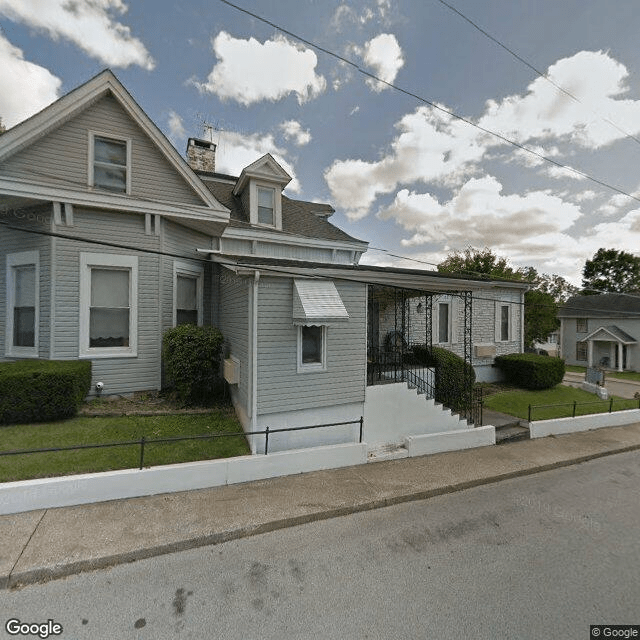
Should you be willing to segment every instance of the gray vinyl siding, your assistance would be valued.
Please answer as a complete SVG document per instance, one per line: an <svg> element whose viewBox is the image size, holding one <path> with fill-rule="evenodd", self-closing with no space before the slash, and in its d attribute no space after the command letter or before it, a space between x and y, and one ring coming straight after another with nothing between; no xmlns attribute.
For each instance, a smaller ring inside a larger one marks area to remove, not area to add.
<svg viewBox="0 0 640 640"><path fill-rule="evenodd" d="M203 299L203 324L216 326L218 322L218 301L217 294L218 288L213 276L215 265L206 259L206 254L198 254L196 248L204 249L211 247L211 237L163 219L162 223L161 240L162 251L173 255L162 257L162 281L161 285L162 305L162 334L173 326L173 274L175 261L190 263L194 266L204 266Z"/></svg>
<svg viewBox="0 0 640 640"><path fill-rule="evenodd" d="M45 359L49 358L50 335L51 287L51 238L39 234L10 229L0 225L0 360L6 359L5 350L7 307L6 293L7 287L6 258L8 254L37 250L39 254L39 322L38 357ZM48 210L40 208L33 212L37 219L45 222L40 222L6 216L6 221L13 226L23 226L29 230L48 231L50 219Z"/></svg>
<svg viewBox="0 0 640 640"><path fill-rule="evenodd" d="M249 362L249 294L252 281L247 277L242 278L237 276L227 269L221 269L219 281L220 296L219 327L224 337L225 341L227 356L234 356L240 360L240 381L235 392L235 398L247 414L249 411L249 377L250 373Z"/></svg>
<svg viewBox="0 0 640 640"><path fill-rule="evenodd" d="M120 137L126 137L132 139L131 195L137 198L202 205L203 201L177 172L139 126L134 122L113 97L105 96L94 104L0 165L0 171L7 176L27 179L74 188L88 188L89 144L89 131Z"/></svg>
<svg viewBox="0 0 640 640"><path fill-rule="evenodd" d="M56 238L56 291L54 356L61 359L75 359L79 357L79 320L80 252L109 254L134 255L138 257L138 336L137 357L121 358L92 358L92 393L96 381L103 381L105 394L126 393L139 390L158 389L160 384L160 332L159 303L160 261L159 255L95 244L85 240L105 241L143 249L159 250L159 238L145 235L144 216L132 214L89 211L75 209L73 227L58 227L58 231L66 235L77 236L78 240L62 238Z"/></svg>
<svg viewBox="0 0 640 640"><path fill-rule="evenodd" d="M291 279L262 277L260 281L258 323L258 411L260 415L291 410L315 408L364 401L366 378L366 324L367 292L365 284L337 282L335 284L349 314L349 321L333 324L327 328L327 371L297 373L297 328L292 322L293 284Z"/></svg>

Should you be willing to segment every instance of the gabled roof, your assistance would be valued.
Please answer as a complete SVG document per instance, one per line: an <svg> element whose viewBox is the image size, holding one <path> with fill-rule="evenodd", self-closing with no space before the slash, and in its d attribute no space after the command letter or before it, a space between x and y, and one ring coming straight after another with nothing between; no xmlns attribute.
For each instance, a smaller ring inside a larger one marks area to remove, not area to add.
<svg viewBox="0 0 640 640"><path fill-rule="evenodd" d="M610 325L606 326L602 326L592 332L581 341L583 342L593 340L599 340L621 342L624 344L633 344L637 343L637 340L627 333L615 325Z"/></svg>
<svg viewBox="0 0 640 640"><path fill-rule="evenodd" d="M116 77L111 70L106 69L82 85L73 90L39 112L8 130L0 138L0 162L8 158L82 111L106 95L111 94L162 153L177 172L203 200L203 204L223 213L229 213L205 187L187 163L171 144L160 130L146 114Z"/></svg>
<svg viewBox="0 0 640 640"><path fill-rule="evenodd" d="M234 189L234 195L240 194L250 178L255 178L265 180L279 184L284 188L293 178L280 166L280 164L268 153L243 169Z"/></svg>
<svg viewBox="0 0 640 640"><path fill-rule="evenodd" d="M557 316L567 318L573 317L586 318L605 318L630 317L640 319L640 293L626 294L610 293L612 294L588 295L578 295L571 298L559 309Z"/></svg>
<svg viewBox="0 0 640 640"><path fill-rule="evenodd" d="M333 212L333 208L328 205L290 199L282 194L282 232L308 238L334 241L367 244L351 236L332 224L327 219L329 212ZM249 212L245 210L240 196L234 194L235 177L219 174L206 174L201 175L206 186L221 203L230 210L230 218L229 228L247 229L251 228Z"/></svg>

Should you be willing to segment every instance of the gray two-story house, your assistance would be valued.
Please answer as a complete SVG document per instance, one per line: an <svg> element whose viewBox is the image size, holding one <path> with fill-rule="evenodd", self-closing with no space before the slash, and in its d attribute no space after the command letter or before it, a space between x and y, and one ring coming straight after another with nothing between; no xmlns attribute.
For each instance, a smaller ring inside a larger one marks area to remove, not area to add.
<svg viewBox="0 0 640 640"><path fill-rule="evenodd" d="M496 375L491 363L497 353L522 351L524 284L456 278L426 271L370 267L359 264L368 244L350 236L331 223L332 206L287 198L283 192L291 178L271 155L262 156L235 177L215 172L215 144L191 137L184 159L108 69L0 137L0 359L88 359L92 361L92 392L108 395L162 388L161 344L164 331L183 322L219 326L225 338L225 375L236 412L246 430L355 420L368 414L372 425L378 412L368 404L371 389L367 375L372 352L383 345L392 331L407 337L413 322L413 343L436 343L462 354L486 380ZM379 289L402 292L402 310L379 304ZM431 421L431 431L459 427L459 418ZM423 428L403 419L402 402L394 415L405 432ZM325 429L322 441L345 438ZM382 425L374 439L385 441Z"/></svg>

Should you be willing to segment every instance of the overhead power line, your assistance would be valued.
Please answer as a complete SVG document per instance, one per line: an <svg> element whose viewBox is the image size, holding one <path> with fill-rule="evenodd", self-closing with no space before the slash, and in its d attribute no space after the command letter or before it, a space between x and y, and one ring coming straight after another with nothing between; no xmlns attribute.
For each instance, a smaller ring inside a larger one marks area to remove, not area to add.
<svg viewBox="0 0 640 640"><path fill-rule="evenodd" d="M561 92L571 99L580 104L621 133L625 136L640 144L640 139L626 131L614 122L591 107L586 105L574 94L551 79L549 75L539 70L524 58L495 37L489 33L455 7L444 0L436 0L459 16L477 30L511 55L539 76L548 82Z"/></svg>
<svg viewBox="0 0 640 640"><path fill-rule="evenodd" d="M504 135L480 125L459 114L406 89L385 80L366 70L356 63L289 30L261 16L227 0L218 0L221 2L285 34L354 68L360 73L397 91L415 99L451 117L467 124L510 145L553 165L564 170L571 172L601 186L640 202L640 197L630 194L622 189L575 168L557 161L534 150Z"/></svg>

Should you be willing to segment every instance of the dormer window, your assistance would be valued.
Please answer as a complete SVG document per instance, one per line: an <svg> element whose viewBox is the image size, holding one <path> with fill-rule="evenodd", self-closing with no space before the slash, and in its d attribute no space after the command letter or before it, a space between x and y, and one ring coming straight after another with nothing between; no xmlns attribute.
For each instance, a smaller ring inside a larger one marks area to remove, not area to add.
<svg viewBox="0 0 640 640"><path fill-rule="evenodd" d="M130 181L130 141L126 139L115 138L95 133L90 133L89 146L89 182L90 186L117 193L129 193Z"/></svg>
<svg viewBox="0 0 640 640"><path fill-rule="evenodd" d="M258 223L271 226L275 226L275 192L273 188L257 187L258 207Z"/></svg>

